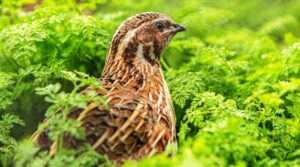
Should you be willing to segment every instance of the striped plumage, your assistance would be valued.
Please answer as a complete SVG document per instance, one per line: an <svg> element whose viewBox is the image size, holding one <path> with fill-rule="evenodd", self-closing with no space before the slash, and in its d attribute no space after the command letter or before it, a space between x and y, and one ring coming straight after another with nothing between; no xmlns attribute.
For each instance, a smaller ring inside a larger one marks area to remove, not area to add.
<svg viewBox="0 0 300 167"><path fill-rule="evenodd" d="M163 14L151 12L147 12L130 17L120 25L113 38L110 49L107 56L103 73L99 81L103 85L106 90L96 90L99 96L105 96L110 109L109 110L90 102L86 110L75 110L71 112L70 117L81 121L86 133L86 139L99 153L108 155L111 160L117 164L120 164L128 159L133 159L137 160L147 156L162 152L168 144L176 143L175 122L175 115L170 94L161 69L160 58L161 53L176 33L185 30L182 26L174 23L171 18ZM37 134L34 138L36 142L42 149L50 151L51 155L55 153L55 144L50 141L45 130L44 132ZM66 136L65 143L65 148L76 148L78 143L74 138Z"/></svg>

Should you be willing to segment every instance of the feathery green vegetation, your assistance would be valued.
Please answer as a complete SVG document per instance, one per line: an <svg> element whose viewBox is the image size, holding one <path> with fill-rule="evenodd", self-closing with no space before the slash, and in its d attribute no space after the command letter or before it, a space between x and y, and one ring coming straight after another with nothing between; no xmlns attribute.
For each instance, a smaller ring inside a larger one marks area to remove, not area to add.
<svg viewBox="0 0 300 167"><path fill-rule="evenodd" d="M192 0L181 1L177 0L128 0L124 1L110 0L77 1L69 0L45 0L41 3L35 4L37 0L1 0L0 6L0 166L52 166L113 166L106 157L98 154L87 144L76 150L66 150L60 144L57 154L54 158L39 150L30 143L30 137L44 118L51 119L53 123L46 128L51 129L50 138L59 143L64 133L68 132L79 138L83 138L83 130L77 121L66 118L70 108L75 107L84 108L95 92L90 92L85 95L75 93L89 85L101 87L97 82L102 70L109 43L116 28L126 18L137 13L148 11L154 11L168 14L177 22L185 26L188 31L177 35L163 53L164 71L176 110L178 146L176 155L168 157L170 151L138 162L130 161L125 163L125 166L219 166L300 166L300 1L296 0L253 0L249 1L233 0L202 1ZM91 98L94 102L104 104L104 98ZM54 115L58 107L62 108L62 112Z"/></svg>

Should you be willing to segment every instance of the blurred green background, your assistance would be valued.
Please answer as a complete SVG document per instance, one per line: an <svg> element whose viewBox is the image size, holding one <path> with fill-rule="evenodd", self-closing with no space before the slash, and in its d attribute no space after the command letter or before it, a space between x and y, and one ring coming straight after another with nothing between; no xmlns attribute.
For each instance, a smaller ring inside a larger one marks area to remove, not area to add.
<svg viewBox="0 0 300 167"><path fill-rule="evenodd" d="M36 87L44 87L49 84L60 83L63 91L70 92L73 88L72 84L60 71L80 71L97 78L101 75L109 43L115 30L127 17L146 11L162 12L170 16L177 22L185 26L187 31L175 37L163 54L163 69L170 88L176 111L179 147L177 156L171 159L164 155L145 160L140 163L128 162L128 166L134 165L145 166L162 166L166 165L185 166L299 166L300 160L300 94L300 64L300 0L253 0L249 1L235 0L118 0L1 0L0 8L0 116L2 116L0 142L1 162L3 166L14 165L12 153L15 151L17 143L30 136L37 128L50 104L44 98L36 93Z"/></svg>

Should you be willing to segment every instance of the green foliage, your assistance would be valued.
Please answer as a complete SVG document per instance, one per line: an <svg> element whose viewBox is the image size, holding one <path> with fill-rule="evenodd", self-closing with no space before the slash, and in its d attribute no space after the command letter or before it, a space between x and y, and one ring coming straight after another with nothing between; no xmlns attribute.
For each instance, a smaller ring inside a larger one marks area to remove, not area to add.
<svg viewBox="0 0 300 167"><path fill-rule="evenodd" d="M126 18L139 12L150 11L158 11L168 14L177 22L186 26L188 31L177 35L163 54L162 63L175 108L177 119L178 152L170 158L169 154L175 149L170 147L165 153L145 159L139 162L131 161L126 162L125 166L296 166L300 166L300 42L300 14L300 1L292 0L288 1L256 0L247 1L235 0L231 1L223 0L212 1L206 0L199 1L193 0L182 1L156 0L132 0L122 1L112 0L76 1L46 0L35 6L35 10L29 13L30 5L34 4L35 0L7 1L0 3L0 31L0 114L2 118L0 122L0 160L2 166L88 166L111 165L105 157L96 153L89 145L84 144L77 150L67 150L59 144L63 142L63 134L68 133L83 141L83 131L78 121L66 118L71 108L84 108L90 100L105 106L105 99L94 97L92 91L85 95L77 94L81 89L91 85L101 88L96 79L101 74L109 41L117 26ZM52 123L38 127L39 130L50 129L50 137L58 144L57 155L53 158L37 149L27 138L37 127L38 123L45 118ZM19 116L25 123L24 127L12 125L21 123Z"/></svg>
<svg viewBox="0 0 300 167"><path fill-rule="evenodd" d="M107 157L102 156L99 154L93 149L92 149L90 145L86 145L83 147L77 150L63 150L59 151L55 157L53 158L48 154L45 152L40 152L37 147L33 146L31 141L28 141L24 140L17 149L17 154L15 155L15 159L16 161L15 166L19 167L28 166L32 167L47 166L51 167L62 166L73 166L77 167L86 166L94 166L109 167L113 165L108 161Z"/></svg>
<svg viewBox="0 0 300 167"><path fill-rule="evenodd" d="M8 166L12 160L17 144L16 140L9 135L11 129L15 124L24 125L23 121L18 118L17 116L6 114L5 113L2 117L2 118L0 121L0 161L2 166Z"/></svg>
<svg viewBox="0 0 300 167"><path fill-rule="evenodd" d="M8 102L5 103L12 103L12 107L9 108L10 112L17 114L25 121L27 129L16 129L13 134L19 137L32 133L38 124L49 104L44 101L43 98L35 93L35 88L59 81L64 89L72 90L72 86L69 81L63 78L62 70L75 70L84 72L98 77L103 67L104 60L109 40L106 32L103 28L101 21L89 16L80 15L75 11L63 5L56 8L42 7L32 13L28 13L24 16L22 16L22 20L16 20L17 23L7 27L0 32L0 71L13 75L10 80L14 83L11 89L12 96L4 89L5 96L0 96ZM7 101L8 98L13 98L13 101Z"/></svg>
<svg viewBox="0 0 300 167"><path fill-rule="evenodd" d="M18 117L5 112L0 112L1 117L0 122L0 165L3 166L8 166L11 162L17 145L17 141L12 137L10 136L10 132L14 125L24 125L23 121ZM0 110L4 110L5 111L12 102L13 92L12 90L13 78L12 74L11 74L0 72L0 95L1 93L0 100Z"/></svg>
<svg viewBox="0 0 300 167"><path fill-rule="evenodd" d="M13 84L12 75L11 75L7 73L0 72L0 93L2 96L0 98L0 109L4 109L11 104L11 99L13 95L13 93L11 89L11 85Z"/></svg>
<svg viewBox="0 0 300 167"><path fill-rule="evenodd" d="M47 122L39 127L38 131L49 130L49 137L56 145L56 154L58 155L53 158L48 154L44 152L40 152L32 143L24 142L19 148L18 154L16 156L17 161L16 166L54 166L93 166L101 164L103 166L111 166L111 165L107 158L99 154L87 144L79 146L79 150L71 150L65 149L63 145L64 141L64 137L66 134L74 136L78 140L84 142L85 139L84 130L79 121L68 118L68 116L72 110L72 108L79 108L83 109L87 107L88 102L92 102L105 106L105 99L97 96L95 91L91 91L83 95L77 92L82 88L90 86L102 89L97 79L80 72L72 72L62 71L62 77L72 82L74 89L69 93L60 90L61 86L59 83L47 85L46 87L36 88L36 94L45 96L45 101L53 104L47 111L45 114Z"/></svg>

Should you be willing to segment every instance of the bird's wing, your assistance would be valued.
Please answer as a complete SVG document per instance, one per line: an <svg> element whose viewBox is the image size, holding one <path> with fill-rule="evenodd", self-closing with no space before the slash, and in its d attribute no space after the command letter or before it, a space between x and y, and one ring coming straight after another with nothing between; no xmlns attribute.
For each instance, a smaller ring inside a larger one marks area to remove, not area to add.
<svg viewBox="0 0 300 167"><path fill-rule="evenodd" d="M108 97L107 102L110 107L109 110L98 104L92 102L88 104L87 108L83 110L79 109L75 110L70 113L70 118L79 120L84 128L86 136L86 140L91 144L94 149L101 153L108 155L110 159L119 163L129 158L134 159L138 159L142 156L141 149L145 147L153 131L153 120L151 120L151 114L153 110L150 105L138 99L123 95L113 95ZM48 136L48 131L47 129L41 132L38 132L33 135L33 140L41 149L49 151L51 155L55 155L57 147L57 143L51 141ZM66 133L64 140L64 144L65 148L75 149L82 144L82 141L77 140L72 136ZM49 124L46 119L43 124ZM98 95L104 96L103 92Z"/></svg>
<svg viewBox="0 0 300 167"><path fill-rule="evenodd" d="M31 141L32 141L38 145L42 150L46 150L49 151L54 144L52 142L49 138L48 135L49 130L47 129L43 129L41 130L37 130L31 137ZM72 118L76 119L78 116L82 116L86 113L91 109L95 107L95 103L89 103L88 107L84 110L76 109L72 109L74 110L70 112L69 117ZM93 90L96 92L94 96L105 96L106 92L105 90L101 89L97 89L93 87L88 87L88 88L80 92L80 93L84 94L91 90ZM43 126L47 126L49 124L50 120L51 119L45 119L42 123ZM57 110L54 114L61 112L61 109L57 109ZM98 104L96 107L103 107ZM80 115L78 115L78 113L83 113Z"/></svg>

